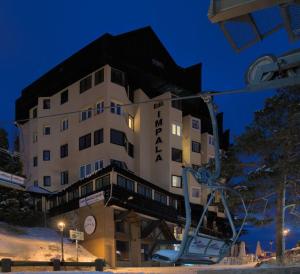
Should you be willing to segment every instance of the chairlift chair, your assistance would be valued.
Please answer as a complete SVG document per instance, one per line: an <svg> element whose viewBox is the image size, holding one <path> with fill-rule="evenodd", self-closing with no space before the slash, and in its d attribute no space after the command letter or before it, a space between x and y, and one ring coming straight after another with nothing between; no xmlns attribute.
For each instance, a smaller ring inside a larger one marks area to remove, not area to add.
<svg viewBox="0 0 300 274"><path fill-rule="evenodd" d="M217 0L211 0L208 15L209 18L212 23L218 23L231 45L236 51L240 51L248 47L249 47L282 28L284 28L288 34L290 41L294 41L300 38L300 1L298 0Z"/></svg>
<svg viewBox="0 0 300 274"><path fill-rule="evenodd" d="M152 260L160 262L178 264L214 264L219 262L227 255L231 248L238 238L243 228L247 215L247 210L244 202L239 192L223 185L217 181L220 175L221 167L219 147L219 142L216 117L211 96L207 96L205 99L209 110L212 122L215 141L215 171L211 173L207 168L201 167L197 171L189 167L183 168L183 187L185 207L186 216L185 217L185 227L182 241L181 242L179 250L166 249L155 252L152 257ZM225 216L227 217L232 233L230 238L226 239L204 234L201 230L210 205L212 205L214 198L218 192L219 193L224 207ZM191 225L191 209L189 195L188 174L191 174L196 180L201 185L205 184L210 189L211 193L210 197L203 210L197 226L193 232ZM226 200L226 192L236 195L240 198L245 213L242 224L239 229L236 228Z"/></svg>

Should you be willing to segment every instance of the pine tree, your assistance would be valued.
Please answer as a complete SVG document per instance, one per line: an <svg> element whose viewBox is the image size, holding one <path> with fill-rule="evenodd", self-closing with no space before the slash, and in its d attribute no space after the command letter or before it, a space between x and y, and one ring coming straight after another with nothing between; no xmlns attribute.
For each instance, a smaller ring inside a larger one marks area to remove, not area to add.
<svg viewBox="0 0 300 274"><path fill-rule="evenodd" d="M262 110L255 113L253 122L248 126L243 134L237 138L234 150L245 160L246 157L256 164L255 168L251 167L246 168L247 174L242 185L248 191L243 191L252 212L248 221L256 225L263 225L275 220L276 226L276 254L278 263L283 263L284 256L283 252L284 206L289 203L298 202L295 193L298 187L297 183L300 173L300 91L295 88L287 90L280 90L272 97L266 100L264 107ZM274 208L276 208L276 214L274 214ZM262 217L260 213L264 213Z"/></svg>

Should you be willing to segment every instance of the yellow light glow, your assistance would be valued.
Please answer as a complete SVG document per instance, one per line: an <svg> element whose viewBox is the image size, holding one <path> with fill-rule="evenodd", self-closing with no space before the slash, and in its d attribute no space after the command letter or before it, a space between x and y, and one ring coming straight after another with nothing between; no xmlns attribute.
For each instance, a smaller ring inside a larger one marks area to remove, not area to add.
<svg viewBox="0 0 300 274"><path fill-rule="evenodd" d="M61 231L64 230L65 226L65 223L61 221L57 224L59 230Z"/></svg>
<svg viewBox="0 0 300 274"><path fill-rule="evenodd" d="M286 236L289 234L290 230L291 229L284 229L283 231L283 235Z"/></svg>

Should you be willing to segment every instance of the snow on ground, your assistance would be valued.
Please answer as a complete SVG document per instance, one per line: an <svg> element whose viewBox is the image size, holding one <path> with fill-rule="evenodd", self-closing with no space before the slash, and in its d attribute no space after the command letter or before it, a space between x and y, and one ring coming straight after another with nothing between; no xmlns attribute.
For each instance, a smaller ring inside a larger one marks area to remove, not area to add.
<svg viewBox="0 0 300 274"><path fill-rule="evenodd" d="M60 234L51 229L38 227L36 228L32 228L12 226L2 222L0 222L0 258L10 258L14 260L48 261L55 258L60 259L61 257L61 242ZM69 240L65 238L64 241L64 257L66 261L76 261L76 252L75 243L73 243ZM78 252L80 261L93 261L97 258L89 253L89 252L79 245L79 249Z"/></svg>
<svg viewBox="0 0 300 274"><path fill-rule="evenodd" d="M243 269L254 268L256 264L257 263L249 263L251 264L239 265L226 265L222 264L210 265L211 266L205 265L190 266L174 267L142 267L144 268L139 267L110 269L106 270L115 273L131 273L160 274L160 273L165 274L171 273L174 274L194 274L199 273L197 272L201 270L204 274L207 270L212 270L233 269Z"/></svg>

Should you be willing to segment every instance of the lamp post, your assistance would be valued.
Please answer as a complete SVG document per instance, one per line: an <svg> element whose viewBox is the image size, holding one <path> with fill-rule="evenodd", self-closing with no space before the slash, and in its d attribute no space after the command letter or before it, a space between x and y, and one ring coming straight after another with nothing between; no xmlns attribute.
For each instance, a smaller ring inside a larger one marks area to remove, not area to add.
<svg viewBox="0 0 300 274"><path fill-rule="evenodd" d="M269 242L270 246L270 251L272 255L272 249L273 241L272 240Z"/></svg>
<svg viewBox="0 0 300 274"><path fill-rule="evenodd" d="M285 251L285 244L286 238L290 231L290 229L286 228L284 229L283 230L283 254Z"/></svg>
<svg viewBox="0 0 300 274"><path fill-rule="evenodd" d="M63 241L63 237L65 225L65 223L61 221L62 222L60 222L57 224L58 228L61 232L61 260L63 263L64 259L64 250Z"/></svg>

